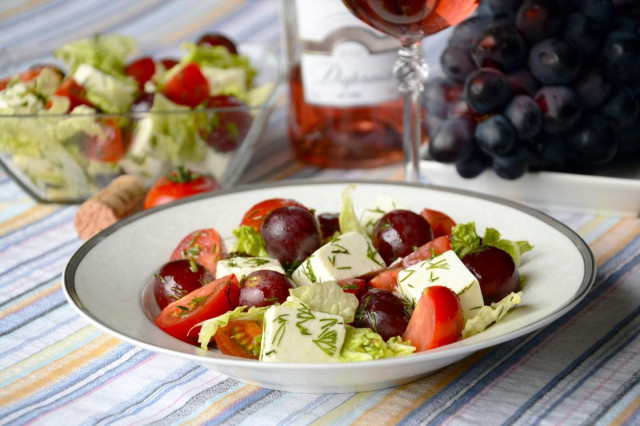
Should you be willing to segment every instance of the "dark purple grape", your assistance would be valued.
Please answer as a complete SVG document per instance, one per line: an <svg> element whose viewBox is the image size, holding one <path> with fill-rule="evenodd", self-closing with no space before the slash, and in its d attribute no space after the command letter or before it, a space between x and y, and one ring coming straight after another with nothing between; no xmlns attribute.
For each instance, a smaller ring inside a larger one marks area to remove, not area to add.
<svg viewBox="0 0 640 426"><path fill-rule="evenodd" d="M166 263L155 276L154 283L154 297L160 309L164 309L169 304L180 299L188 294L215 279L204 266L194 261L186 259L180 259Z"/></svg>
<svg viewBox="0 0 640 426"><path fill-rule="evenodd" d="M513 180L520 178L529 170L529 158L527 152L521 144L516 144L511 151L506 154L493 157L492 167L495 174L504 179Z"/></svg>
<svg viewBox="0 0 640 426"><path fill-rule="evenodd" d="M471 120L463 118L450 118L441 122L434 133L431 133L428 148L428 153L430 157L436 161L446 163L452 163L467 157L472 152L473 142L474 124Z"/></svg>
<svg viewBox="0 0 640 426"><path fill-rule="evenodd" d="M564 139L558 135L553 135L542 133L533 138L525 141L526 148L529 154L530 170L541 170L562 171L565 165L567 156L566 151L566 145Z"/></svg>
<svg viewBox="0 0 640 426"><path fill-rule="evenodd" d="M536 79L545 85L556 85L568 83L575 79L580 71L582 64L582 57L580 51L570 43L556 38L549 38L537 44L530 49L528 62L529 68Z"/></svg>
<svg viewBox="0 0 640 426"><path fill-rule="evenodd" d="M463 262L467 268L479 281L485 305L500 301L511 293L516 291L519 283L519 272L512 257L505 251L492 246L484 246L479 249L470 253L463 258Z"/></svg>
<svg viewBox="0 0 640 426"><path fill-rule="evenodd" d="M361 328L370 328L381 336L386 341L395 336L402 336L408 324L409 319L409 315L403 301L390 291L381 289L371 289L359 298L359 305L356 313L354 325Z"/></svg>
<svg viewBox="0 0 640 426"><path fill-rule="evenodd" d="M543 115L545 131L552 134L557 134L565 132L578 123L582 115L583 107L582 99L570 88L563 86L548 86L540 89L534 98L538 104Z"/></svg>
<svg viewBox="0 0 640 426"><path fill-rule="evenodd" d="M543 119L542 114L538 105L531 97L523 95L519 95L514 97L505 109L504 114L506 118L510 121L516 131L517 135L520 139L524 139L533 137L541 131L543 123Z"/></svg>
<svg viewBox="0 0 640 426"><path fill-rule="evenodd" d="M516 26L528 43L534 44L544 39L556 35L562 28L564 15L558 1L554 0L526 0L518 10L516 18Z"/></svg>
<svg viewBox="0 0 640 426"><path fill-rule="evenodd" d="M154 101L155 95L154 93L143 92L137 97L131 106L130 110L133 112L146 112L150 111Z"/></svg>
<svg viewBox="0 0 640 426"><path fill-rule="evenodd" d="M483 0L483 3L487 4L493 12L507 11L516 12L519 8L523 0Z"/></svg>
<svg viewBox="0 0 640 426"><path fill-rule="evenodd" d="M475 138L479 147L486 153L492 156L497 155L505 154L512 149L516 142L517 138L516 130L506 117L500 114L496 114L478 124L475 130Z"/></svg>
<svg viewBox="0 0 640 426"><path fill-rule="evenodd" d="M489 68L480 68L469 75L465 83L464 90L465 97L470 106L479 114L485 114L502 109L511 99L513 89L507 77L501 72L497 70Z"/></svg>
<svg viewBox="0 0 640 426"><path fill-rule="evenodd" d="M612 87L610 79L605 71L599 67L592 67L579 75L573 84L573 88L580 97L587 108L595 108L601 104L609 95Z"/></svg>
<svg viewBox="0 0 640 426"><path fill-rule="evenodd" d="M615 135L618 150L617 157L630 161L635 163L640 156L640 139L638 136L640 133L640 118L633 123L631 125L617 131Z"/></svg>
<svg viewBox="0 0 640 426"><path fill-rule="evenodd" d="M515 95L524 95L533 96L538 90L540 86L539 82L536 80L528 69L521 69L507 75L507 77L512 86L514 96Z"/></svg>
<svg viewBox="0 0 640 426"><path fill-rule="evenodd" d="M455 163L456 171L462 177L468 179L478 177L491 163L490 158L474 145L474 150L470 156Z"/></svg>
<svg viewBox="0 0 640 426"><path fill-rule="evenodd" d="M427 135L433 136L440 125L446 118L442 117L430 112L431 111L426 111L423 123L424 129Z"/></svg>
<svg viewBox="0 0 640 426"><path fill-rule="evenodd" d="M616 16L613 20L612 27L619 31L627 32L632 34L636 34L640 33L640 21L632 19L626 16Z"/></svg>
<svg viewBox="0 0 640 426"><path fill-rule="evenodd" d="M408 210L394 210L383 215L374 228L372 235L372 243L388 266L399 257L403 257L413 252L416 247L420 247L433 239L433 232L429 223L420 215Z"/></svg>
<svg viewBox="0 0 640 426"><path fill-rule="evenodd" d="M440 60L442 70L449 78L457 82L464 82L467 76L472 72L478 68L471 56L471 48L467 45L459 43L453 43L446 48L441 55Z"/></svg>
<svg viewBox="0 0 640 426"><path fill-rule="evenodd" d="M332 238L334 235L340 231L339 217L339 213L322 213L317 216L318 224L319 222L322 238L322 240L325 241Z"/></svg>
<svg viewBox="0 0 640 426"><path fill-rule="evenodd" d="M435 77L426 82L422 96L423 104L424 108L430 113L438 116L444 118L446 117L449 106L450 103L459 97L462 92L462 86L454 81L444 77Z"/></svg>
<svg viewBox="0 0 640 426"><path fill-rule="evenodd" d="M290 278L279 272L271 270L259 270L251 273L240 282L239 305L249 307L262 307L284 302L289 295L289 289L295 288L295 285Z"/></svg>
<svg viewBox="0 0 640 426"><path fill-rule="evenodd" d="M497 23L490 26L480 35L473 46L471 54L475 62L478 67L486 67L498 69L506 73L517 70L526 63L527 55L527 45L513 25Z"/></svg>
<svg viewBox="0 0 640 426"><path fill-rule="evenodd" d="M640 3L636 0L611 0L614 8L618 15L623 15L628 17L637 19L640 18Z"/></svg>
<svg viewBox="0 0 640 426"><path fill-rule="evenodd" d="M320 227L314 215L305 209L293 206L277 208L266 216L261 226L261 234L265 242L266 249L269 256L278 260L287 269L295 267L321 246L321 234Z"/></svg>
<svg viewBox="0 0 640 426"><path fill-rule="evenodd" d="M472 45L475 41L484 31L487 26L491 23L491 19L483 16L472 16L454 27L451 38L448 43L452 44L459 43Z"/></svg>
<svg viewBox="0 0 640 426"><path fill-rule="evenodd" d="M636 80L640 71L640 38L637 36L624 31L613 31L608 36L601 50L601 59L610 77L615 81L626 82Z"/></svg>
<svg viewBox="0 0 640 426"><path fill-rule="evenodd" d="M613 17L615 12L613 4L611 0L581 0L579 3L579 10L584 14L595 20L603 28L608 28L611 26Z"/></svg>
<svg viewBox="0 0 640 426"><path fill-rule="evenodd" d="M601 108L602 115L607 119L614 130L621 129L629 126L639 117L640 111L640 102L629 90L624 87L619 87L616 91Z"/></svg>
<svg viewBox="0 0 640 426"><path fill-rule="evenodd" d="M452 118L463 118L474 119L477 115L468 103L463 95L458 98L450 104L447 117Z"/></svg>
<svg viewBox="0 0 640 426"><path fill-rule="evenodd" d="M584 56L591 56L598 48L602 38L602 30L598 23L593 19L581 13L571 13L567 19L565 29L561 36L562 39L574 45L577 49L581 51Z"/></svg>
<svg viewBox="0 0 640 426"><path fill-rule="evenodd" d="M583 119L581 123L573 129L566 135L567 151L568 156L579 163L590 165L599 165L604 164L611 160L616 154L617 147L612 129L608 122L603 118L596 114L591 114Z"/></svg>

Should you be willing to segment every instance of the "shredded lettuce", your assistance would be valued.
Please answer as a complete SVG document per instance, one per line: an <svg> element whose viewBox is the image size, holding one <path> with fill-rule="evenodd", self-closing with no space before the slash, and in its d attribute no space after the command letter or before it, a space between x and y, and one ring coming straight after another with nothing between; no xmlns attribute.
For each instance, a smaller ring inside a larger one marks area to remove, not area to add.
<svg viewBox="0 0 640 426"><path fill-rule="evenodd" d="M219 328L227 325L232 320L245 320L262 322L266 311L271 306L258 308L254 307L250 307L246 312L244 306L240 306L217 317L198 323L201 327L198 337L198 341L203 349L206 349L209 343Z"/></svg>
<svg viewBox="0 0 640 426"><path fill-rule="evenodd" d="M172 102L160 93L156 93L151 111L159 113L151 115L152 120L151 129L152 138L151 145L156 148L175 165L183 164L188 161L200 161L204 156L208 145L199 137L199 130L203 126L199 123L206 118L203 114L192 113L189 107L176 104ZM161 113L170 111L173 113Z"/></svg>
<svg viewBox="0 0 640 426"><path fill-rule="evenodd" d="M119 75L124 76L124 70L127 59L129 55L136 47L136 43L135 39L124 35L114 34L97 34L90 38L86 38L74 41L66 44L54 52L54 56L63 60L69 67L69 74L73 74L80 65L84 64L92 66L111 75Z"/></svg>
<svg viewBox="0 0 640 426"><path fill-rule="evenodd" d="M358 219L357 215L356 215L352 197L352 192L356 186L352 184L346 187L342 192L342 207L339 216L339 227L342 234L352 231L357 232L368 237L367 232Z"/></svg>
<svg viewBox="0 0 640 426"><path fill-rule="evenodd" d="M519 292L510 294L498 302L494 303L489 306L484 306L478 310L477 314L472 318L466 321L465 325L462 332L462 337L467 338L483 331L490 326L503 320L521 301L522 292Z"/></svg>
<svg viewBox="0 0 640 426"><path fill-rule="evenodd" d="M169 79L185 65L194 62L201 66L222 68L226 69L235 68L239 68L244 70L246 82L245 87L251 87L253 80L257 73L255 69L251 66L249 59L243 55L236 55L231 53L225 48L221 46L199 45L192 42L186 42L182 44L182 49L186 51L178 65L174 66L165 76L165 82Z"/></svg>
<svg viewBox="0 0 640 426"><path fill-rule="evenodd" d="M533 249L532 245L526 241L514 241L502 239L499 232L493 228L486 228L484 235L481 239L477 234L474 221L464 224L457 224L452 230L451 244L453 249L460 259L464 258L466 255L484 245L497 247L509 253L514 260L515 264L519 265L522 254Z"/></svg>
<svg viewBox="0 0 640 426"><path fill-rule="evenodd" d="M231 231L236 238L234 249L235 252L246 254L251 256L262 257L268 256L265 246L265 243L260 233L256 231L250 226L243 225Z"/></svg>
<svg viewBox="0 0 640 426"><path fill-rule="evenodd" d="M367 361L377 359L408 355L414 352L415 348L408 342L403 342L400 337L393 337L386 342L382 338L379 334L368 328L357 328L346 326L346 331L345 340L340 353L340 361L344 362Z"/></svg>
<svg viewBox="0 0 640 426"><path fill-rule="evenodd" d="M355 315L358 305L358 300L356 296L350 293L345 292L335 281L325 281L303 286L289 290L290 294L285 303L287 306L299 306L303 305L314 311L322 312L335 315L339 315L343 317L346 323L350 323L354 321Z"/></svg>

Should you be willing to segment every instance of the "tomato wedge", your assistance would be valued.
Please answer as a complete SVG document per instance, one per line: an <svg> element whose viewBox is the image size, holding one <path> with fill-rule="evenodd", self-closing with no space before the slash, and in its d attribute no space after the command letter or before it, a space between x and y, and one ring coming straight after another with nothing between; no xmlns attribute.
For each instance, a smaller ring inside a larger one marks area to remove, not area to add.
<svg viewBox="0 0 640 426"><path fill-rule="evenodd" d="M398 280L398 276L400 272L403 268L394 268L383 271L374 277L369 281L369 285L374 288L382 289L387 290L393 292L397 290Z"/></svg>
<svg viewBox="0 0 640 426"><path fill-rule="evenodd" d="M182 239L170 256L170 260L187 259L193 260L205 266L214 277L216 272L217 262L226 255L226 251L223 240L215 229L211 228L207 228L192 232Z"/></svg>
<svg viewBox="0 0 640 426"><path fill-rule="evenodd" d="M421 211L420 215L428 221L432 229L435 238L451 234L451 230L456 224L454 220L446 214L439 211L425 208Z"/></svg>
<svg viewBox="0 0 640 426"><path fill-rule="evenodd" d="M260 344L257 338L262 334L262 325L259 321L247 320L230 320L227 325L218 329L214 337L217 347L223 354L252 359L259 359Z"/></svg>
<svg viewBox="0 0 640 426"><path fill-rule="evenodd" d="M434 256L445 252L452 249L449 234L444 236L441 236L430 241L417 249L413 252L402 259L402 266L405 268L425 260L429 259Z"/></svg>
<svg viewBox="0 0 640 426"><path fill-rule="evenodd" d="M441 286L432 286L426 288L420 298L403 335L403 340L409 340L418 352L439 347L457 341L462 331L464 321L462 308L457 295L447 287Z"/></svg>
<svg viewBox="0 0 640 426"><path fill-rule="evenodd" d="M194 291L165 307L155 320L156 325L166 333L185 342L197 344L197 338L200 327L195 327L198 323L220 315L238 306L239 294L238 282L234 275L229 275L214 281Z"/></svg>
<svg viewBox="0 0 640 426"><path fill-rule="evenodd" d="M161 91L172 101L178 104L194 107L202 103L209 95L209 84L207 79L202 73L198 64L193 62L187 64L176 74L167 81Z"/></svg>
<svg viewBox="0 0 640 426"><path fill-rule="evenodd" d="M125 156L125 145L123 141L123 133L115 118L107 118L100 121L100 125L105 135L97 136L99 135L86 137L83 143L83 152L87 157L98 161L107 162L116 162Z"/></svg>
<svg viewBox="0 0 640 426"><path fill-rule="evenodd" d="M138 84L138 90L143 91L146 82L151 80L156 71L156 67L155 63L153 59L149 57L142 57L128 64L125 68L125 74L135 79Z"/></svg>
<svg viewBox="0 0 640 426"><path fill-rule="evenodd" d="M67 97L70 100L70 104L67 112L71 111L76 107L80 105L85 105L93 107L87 98L87 94L85 88L79 84L71 77L67 77L54 93L55 96ZM46 107L49 108L51 101Z"/></svg>
<svg viewBox="0 0 640 426"><path fill-rule="evenodd" d="M256 232L260 232L262 223L267 215L274 210L281 207L288 207L293 206L303 208L313 214L313 212L305 206L298 202L292 199L272 198L257 203L246 212L241 221L240 225L252 227Z"/></svg>

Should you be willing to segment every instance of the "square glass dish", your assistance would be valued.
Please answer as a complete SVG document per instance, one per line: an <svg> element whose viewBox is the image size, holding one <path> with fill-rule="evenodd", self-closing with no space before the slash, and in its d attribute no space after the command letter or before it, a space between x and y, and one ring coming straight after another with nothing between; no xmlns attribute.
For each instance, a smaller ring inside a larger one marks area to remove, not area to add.
<svg viewBox="0 0 640 426"><path fill-rule="evenodd" d="M157 102L140 95L128 112L116 113L77 112L77 108L71 113L55 113L53 108L33 114L13 113L6 97L0 97L0 164L17 184L39 202L76 203L84 201L122 174L137 175L147 186L178 165L196 172L212 175L222 189L231 187L239 180L251 157L257 140L263 131L282 82L282 69L277 49L259 44L238 45L239 54L245 56L256 72L251 87L241 105L228 106L224 104L204 103L192 108L169 102L166 110L157 107ZM55 66L64 71L63 63L53 55L54 48L33 47L4 49L0 55L0 85L2 80L43 64ZM129 56L133 59L144 57L159 58L180 58L184 53L179 46L157 46L137 49ZM22 96L21 101L30 102L28 97Z"/></svg>

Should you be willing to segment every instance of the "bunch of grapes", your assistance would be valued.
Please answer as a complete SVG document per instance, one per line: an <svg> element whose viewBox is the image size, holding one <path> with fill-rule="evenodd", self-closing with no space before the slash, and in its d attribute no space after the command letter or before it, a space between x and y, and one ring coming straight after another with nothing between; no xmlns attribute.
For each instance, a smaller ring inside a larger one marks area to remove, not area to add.
<svg viewBox="0 0 640 426"><path fill-rule="evenodd" d="M474 177L491 167L497 175L506 179L516 179L529 170L546 170L588 172L615 160L640 161L640 0L483 0L476 14L456 27L441 57L441 65L446 77L433 78L426 84L423 99L426 112L425 129L430 136L428 155L436 161L455 164L458 174L468 178Z"/></svg>

